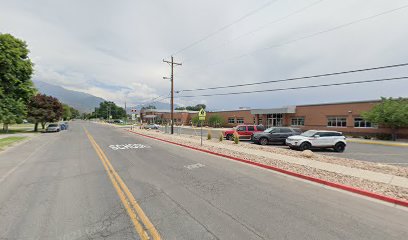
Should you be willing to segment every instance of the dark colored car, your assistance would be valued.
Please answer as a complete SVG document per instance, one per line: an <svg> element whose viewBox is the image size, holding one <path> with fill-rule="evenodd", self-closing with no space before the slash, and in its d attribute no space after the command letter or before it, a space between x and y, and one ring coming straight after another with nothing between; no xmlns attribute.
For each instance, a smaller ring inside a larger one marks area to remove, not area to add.
<svg viewBox="0 0 408 240"><path fill-rule="evenodd" d="M258 132L253 134L251 140L255 143L263 145L266 145L270 143L277 143L286 144L286 139L291 136L295 135L299 135L301 132L301 130L297 128L287 127L271 127L262 132Z"/></svg>

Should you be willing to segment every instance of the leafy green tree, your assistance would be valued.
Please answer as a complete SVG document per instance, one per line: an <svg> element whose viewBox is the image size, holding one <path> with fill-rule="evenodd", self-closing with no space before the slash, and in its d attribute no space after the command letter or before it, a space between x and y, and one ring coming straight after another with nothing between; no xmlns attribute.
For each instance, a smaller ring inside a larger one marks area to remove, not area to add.
<svg viewBox="0 0 408 240"><path fill-rule="evenodd" d="M63 110L62 117L64 121L70 120L72 117L71 107L70 106L66 104L62 104L63 108Z"/></svg>
<svg viewBox="0 0 408 240"><path fill-rule="evenodd" d="M191 111L198 111L202 109L202 108L205 109L206 109L206 105L204 104L198 104L194 106L189 106L185 107L186 110Z"/></svg>
<svg viewBox="0 0 408 240"><path fill-rule="evenodd" d="M140 109L146 110L144 109L156 109L156 106L152 105L148 105L150 106L145 106Z"/></svg>
<svg viewBox="0 0 408 240"><path fill-rule="evenodd" d="M221 115L216 114L211 115L208 119L208 124L213 127L221 127L223 125L224 121L224 120Z"/></svg>
<svg viewBox="0 0 408 240"><path fill-rule="evenodd" d="M176 107L175 110L186 110L186 107Z"/></svg>
<svg viewBox="0 0 408 240"><path fill-rule="evenodd" d="M38 124L41 123L43 130L47 122L52 122L60 120L63 114L63 106L58 99L53 97L42 94L38 94L31 98L28 104L28 120L35 124L34 131L38 131Z"/></svg>
<svg viewBox="0 0 408 240"><path fill-rule="evenodd" d="M375 124L390 128L391 130L392 140L396 141L397 135L397 130L400 128L408 127L408 98L396 98L398 99L388 98L388 99L383 97L381 103L377 104L369 111L362 113L362 116L365 120Z"/></svg>
<svg viewBox="0 0 408 240"><path fill-rule="evenodd" d="M3 123L3 129L7 131L8 129L8 125L17 122L22 121L26 114L26 105L30 98L34 95L35 91L31 78L33 71L33 64L28 57L29 51L25 42L16 38L9 34L0 34L0 122Z"/></svg>
<svg viewBox="0 0 408 240"><path fill-rule="evenodd" d="M121 119L126 118L127 115L125 109L116 105L114 102L106 101L102 102L101 101L99 108L97 108L96 107L95 112L92 113L90 117L97 117L105 119L108 119L110 114L111 117L112 115L112 119Z"/></svg>
<svg viewBox="0 0 408 240"><path fill-rule="evenodd" d="M196 115L192 117L191 122L192 120L192 125L197 126L199 123L199 119L198 115Z"/></svg>
<svg viewBox="0 0 408 240"><path fill-rule="evenodd" d="M72 113L71 118L73 119L80 118L81 115L79 111L76 109L72 107L70 107L71 115Z"/></svg>

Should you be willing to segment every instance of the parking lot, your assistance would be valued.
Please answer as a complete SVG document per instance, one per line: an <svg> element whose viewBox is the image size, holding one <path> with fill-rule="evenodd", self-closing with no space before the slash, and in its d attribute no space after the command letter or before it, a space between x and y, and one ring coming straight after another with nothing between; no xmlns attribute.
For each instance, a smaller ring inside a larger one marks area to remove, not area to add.
<svg viewBox="0 0 408 240"><path fill-rule="evenodd" d="M379 163L395 165L408 166L408 147L401 147L380 145L366 144L360 143L348 142L347 147L345 151L341 153L335 152L331 149L321 149L312 150L316 153L320 154L346 158L359 160ZM200 135L200 129L189 128L179 127L174 127L174 134ZM203 128L203 136L205 139L209 130L214 138L218 138L219 135L222 134L222 130L215 129L211 129ZM288 148L287 146L279 145L270 145L270 147ZM170 128L161 127L160 131L170 132ZM254 144L249 141L240 141L243 143L250 144Z"/></svg>

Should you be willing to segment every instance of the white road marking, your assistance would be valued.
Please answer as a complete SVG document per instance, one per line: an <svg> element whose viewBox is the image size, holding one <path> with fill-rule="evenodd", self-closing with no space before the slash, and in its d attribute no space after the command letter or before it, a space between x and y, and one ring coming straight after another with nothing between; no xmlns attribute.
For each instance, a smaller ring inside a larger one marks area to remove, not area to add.
<svg viewBox="0 0 408 240"><path fill-rule="evenodd" d="M115 145L109 145L109 146L111 149L116 151L117 150L121 150L136 149L151 148L151 147L146 145L140 144L119 144Z"/></svg>
<svg viewBox="0 0 408 240"><path fill-rule="evenodd" d="M196 163L198 164L194 164L185 166L184 167L190 170L203 167L206 166L200 163Z"/></svg>

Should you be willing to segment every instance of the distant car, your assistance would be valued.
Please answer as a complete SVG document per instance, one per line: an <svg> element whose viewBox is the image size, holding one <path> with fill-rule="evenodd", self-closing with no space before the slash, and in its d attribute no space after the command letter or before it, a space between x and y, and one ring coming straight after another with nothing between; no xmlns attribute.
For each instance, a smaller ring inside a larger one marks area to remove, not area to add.
<svg viewBox="0 0 408 240"><path fill-rule="evenodd" d="M115 119L117 120L113 120L113 123L120 123L120 124L124 123L124 121L119 119Z"/></svg>
<svg viewBox="0 0 408 240"><path fill-rule="evenodd" d="M145 125L144 128L145 129L159 129L160 127L160 125L154 124L147 124L149 125Z"/></svg>
<svg viewBox="0 0 408 240"><path fill-rule="evenodd" d="M61 129L59 124L57 123L52 123L48 125L46 129L46 132L60 132Z"/></svg>
<svg viewBox="0 0 408 240"><path fill-rule="evenodd" d="M254 133L251 140L255 143L263 145L266 145L270 143L278 143L285 144L288 137L301 134L301 130L297 128L285 127L271 127L262 132L258 132Z"/></svg>
<svg viewBox="0 0 408 240"><path fill-rule="evenodd" d="M343 152L346 148L346 139L341 132L334 131L316 130L309 130L299 135L288 137L286 140L286 144L292 149L307 150L313 148L333 148L337 152Z"/></svg>
<svg viewBox="0 0 408 240"><path fill-rule="evenodd" d="M59 123L61 131L62 130L67 130L68 128L68 122L61 122L62 123Z"/></svg>
<svg viewBox="0 0 408 240"><path fill-rule="evenodd" d="M234 132L238 132L236 133L238 134L240 139L243 139L250 140L252 136L255 132L261 132L265 130L265 127L262 125L238 125L237 127L233 129L227 130L224 133L224 137L228 140L233 140L233 136Z"/></svg>

